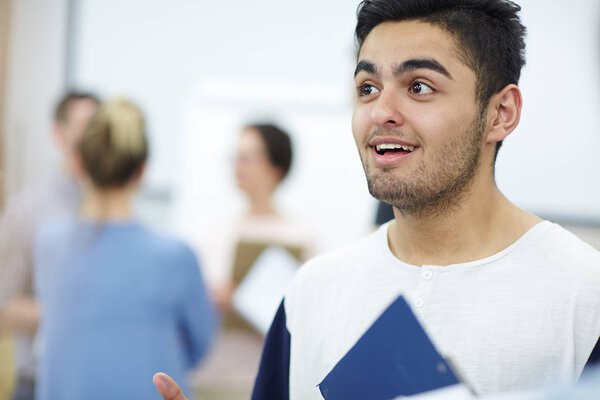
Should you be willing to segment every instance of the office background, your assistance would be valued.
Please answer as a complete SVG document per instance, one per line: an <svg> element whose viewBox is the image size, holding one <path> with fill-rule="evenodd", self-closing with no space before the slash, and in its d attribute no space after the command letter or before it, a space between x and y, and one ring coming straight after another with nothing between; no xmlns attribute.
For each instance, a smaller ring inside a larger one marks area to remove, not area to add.
<svg viewBox="0 0 600 400"><path fill-rule="evenodd" d="M376 206L368 194L350 130L354 46L352 38L356 5L343 0L290 2L272 0L224 2L165 0L23 0L4 3L9 24L5 27L4 98L4 190L9 194L42 177L56 160L49 134L52 104L66 87L89 89L104 95L126 94L138 101L148 114L153 156L140 203L144 218L187 236L207 223L215 213L231 214L239 211L242 201L233 186L230 158L239 127L248 120L273 119L290 129L299 154L290 179L278 194L282 209L321 231L323 251L346 243L370 229ZM506 141L497 164L497 182L506 195L524 208L584 232L589 241L600 242L596 233L600 226L600 120L600 34L599 27L600 3L594 0L561 1L522 0L523 18L528 30L527 64L521 81L525 104L520 128Z"/></svg>

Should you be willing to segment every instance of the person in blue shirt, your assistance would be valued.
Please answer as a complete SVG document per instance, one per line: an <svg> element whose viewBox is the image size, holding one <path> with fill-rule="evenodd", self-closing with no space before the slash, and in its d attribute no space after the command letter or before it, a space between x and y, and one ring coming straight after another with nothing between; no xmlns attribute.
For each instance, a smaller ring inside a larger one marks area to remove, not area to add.
<svg viewBox="0 0 600 400"><path fill-rule="evenodd" d="M195 255L187 245L176 239L153 232L135 219L133 212L133 201L142 176L148 152L143 113L134 104L124 99L114 99L103 104L87 128L78 147L79 162L84 191L79 217L48 221L37 232L34 251L35 287L41 306L39 381L36 396L38 400L57 399L68 400L160 398L152 383L152 376L157 370L166 371L185 387L185 374L200 361L209 349L217 324L215 311L208 299Z"/></svg>

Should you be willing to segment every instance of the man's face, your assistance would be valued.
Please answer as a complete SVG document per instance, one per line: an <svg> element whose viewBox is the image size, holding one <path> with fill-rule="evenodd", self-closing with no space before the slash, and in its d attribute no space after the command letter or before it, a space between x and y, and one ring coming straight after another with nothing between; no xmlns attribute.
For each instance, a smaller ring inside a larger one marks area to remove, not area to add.
<svg viewBox="0 0 600 400"><path fill-rule="evenodd" d="M68 108L67 116L66 120L57 123L57 129L59 134L63 136L66 147L70 150L73 150L78 144L88 123L97 110L97 103L90 99L82 99L78 100L72 101Z"/></svg>
<svg viewBox="0 0 600 400"><path fill-rule="evenodd" d="M63 161L68 173L75 175L78 174L76 162L76 149L88 124L93 116L96 112L98 107L96 102L90 99L79 99L71 102L68 108L66 121L59 121L55 123L54 135L62 155Z"/></svg>
<svg viewBox="0 0 600 400"><path fill-rule="evenodd" d="M375 27L366 38L360 51L355 75L356 93L352 124L355 139L367 178L369 189L372 195L393 205L405 214L438 212L458 202L477 172L483 140L484 120L476 99L476 74L460 60L455 42L447 33L430 24L414 21L383 23Z"/></svg>

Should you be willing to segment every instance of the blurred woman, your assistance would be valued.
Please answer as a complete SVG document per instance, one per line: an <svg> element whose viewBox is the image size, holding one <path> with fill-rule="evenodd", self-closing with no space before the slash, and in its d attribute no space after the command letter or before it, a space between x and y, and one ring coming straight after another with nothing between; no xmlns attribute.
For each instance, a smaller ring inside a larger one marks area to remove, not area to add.
<svg viewBox="0 0 600 400"><path fill-rule="evenodd" d="M267 246L276 245L283 247L299 260L304 261L312 250L312 237L304 227L286 217L276 208L274 198L276 192L287 176L291 167L293 156L291 140L287 133L274 124L265 123L248 125L242 130L238 140L235 158L235 177L236 185L245 196L247 201L247 207L244 215L236 222L231 235L224 265L218 266L226 271L224 279L215 291L217 301L225 312L231 311L230 306L231 295L237 285L242 281L248 270ZM224 323L229 324L231 318L226 318Z"/></svg>
<svg viewBox="0 0 600 400"><path fill-rule="evenodd" d="M275 191L288 174L292 161L292 148L289 135L276 125L270 124L247 125L242 131L239 137L237 153L235 159L235 169L236 183L239 189L246 195L248 202L247 218L258 217L276 217L281 218L273 203L273 199Z"/></svg>
<svg viewBox="0 0 600 400"><path fill-rule="evenodd" d="M289 135L278 126L268 123L245 125L238 137L234 161L235 183L246 199L246 211L230 224L220 224L221 231L198 245L203 260L207 260L206 271L209 276L214 297L223 314L223 328L211 356L195 376L200 395L216 399L246 399L250 397L252 386L258 367L265 332L243 316L233 305L235 291L264 250L272 246L283 248L301 263L313 253L313 236L307 228L284 215L276 207L275 194L289 173L293 158L292 144Z"/></svg>
<svg viewBox="0 0 600 400"><path fill-rule="evenodd" d="M143 115L135 105L125 99L114 99L103 104L83 135L78 150L84 187L84 194L79 218L49 221L38 233L35 248L36 288L42 307L37 399L145 399L160 398L152 385L152 374L159 370L167 371L185 383L185 375L205 354L211 342L216 323L214 311L208 300L195 256L188 246L176 239L154 233L134 218L133 201L143 174L148 151Z"/></svg>

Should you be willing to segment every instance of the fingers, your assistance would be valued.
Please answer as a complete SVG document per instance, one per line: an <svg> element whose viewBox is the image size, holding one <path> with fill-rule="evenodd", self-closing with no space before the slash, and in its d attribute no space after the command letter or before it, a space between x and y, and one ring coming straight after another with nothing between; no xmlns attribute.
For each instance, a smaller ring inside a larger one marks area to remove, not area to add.
<svg viewBox="0 0 600 400"><path fill-rule="evenodd" d="M153 382L158 391L164 400L186 400L186 398L177 384L171 377L161 372L153 375Z"/></svg>

